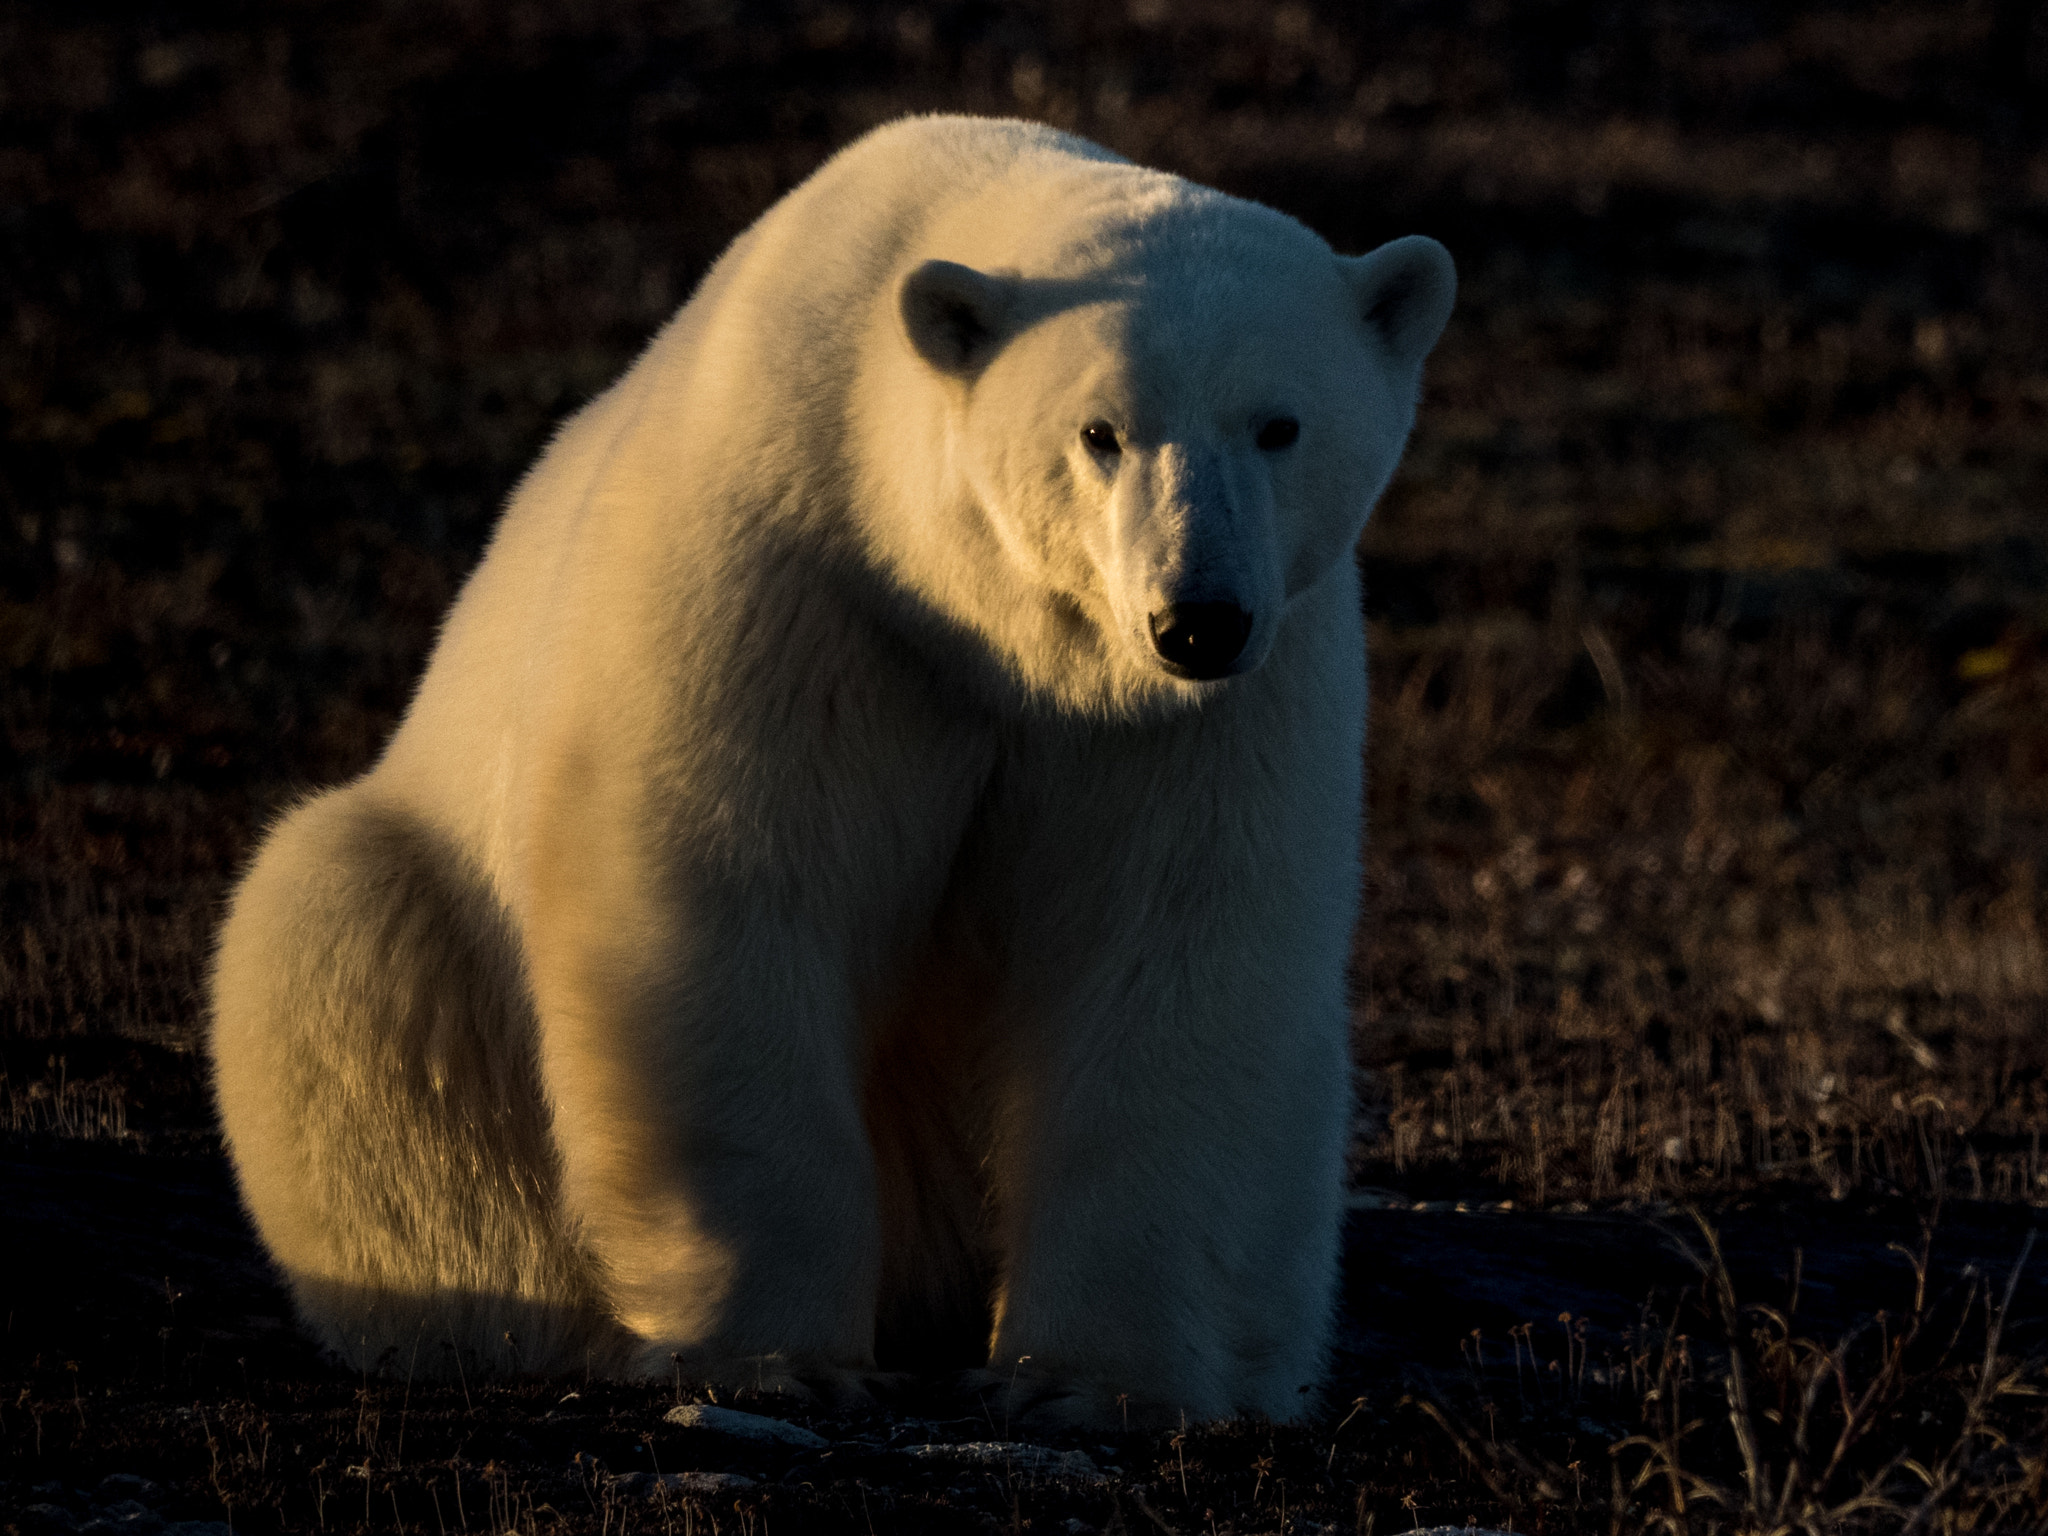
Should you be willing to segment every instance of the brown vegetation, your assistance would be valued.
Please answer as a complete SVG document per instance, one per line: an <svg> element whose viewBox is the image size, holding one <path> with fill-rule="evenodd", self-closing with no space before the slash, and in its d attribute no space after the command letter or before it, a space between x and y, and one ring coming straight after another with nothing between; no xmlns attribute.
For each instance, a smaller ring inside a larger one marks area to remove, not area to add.
<svg viewBox="0 0 2048 1536"><path fill-rule="evenodd" d="M840 1528L1367 1529L1512 1518L1516 1529L1985 1529L2043 1522L2042 1428L2024 1415L2046 1292L2004 1280L2048 1190L2043 850L2048 848L2048 322L2048 19L2025 2L1825 6L1028 4L662 6L17 7L0 19L0 741L0 1051L11 1223L36 1241L8 1273L0 1509L22 1531L90 1513L71 1491L123 1470L160 1479L164 1511L262 1528ZM1440 1310L1356 1318L1328 1423L1310 1433L1233 1425L1113 1445L1119 1482L911 1471L890 1440L1002 1438L995 1424L843 1421L830 1458L727 1451L657 1423L661 1393L493 1382L460 1393L330 1377L288 1338L222 1185L198 1045L201 976L219 897L263 818L298 789L360 769L388 729L498 501L558 418L610 378L736 229L839 142L902 110L1025 111L1297 213L1349 250L1417 228L1451 244L1465 282L1408 463L1364 541L1375 673L1368 923L1357 956L1361 1221L1444 1276ZM1552 1242L1621 1243L1626 1211L1702 1202L1747 1258L1607 1277L1650 1308L1551 1323ZM597 1478L660 1463L757 1477L754 1489L636 1501ZM1772 1269L1818 1263L1823 1240L1844 1256L1799 1314ZM1947 1202L1918 1282L1883 1246ZM1396 1205L1503 1205L1516 1214L1393 1220Z"/></svg>

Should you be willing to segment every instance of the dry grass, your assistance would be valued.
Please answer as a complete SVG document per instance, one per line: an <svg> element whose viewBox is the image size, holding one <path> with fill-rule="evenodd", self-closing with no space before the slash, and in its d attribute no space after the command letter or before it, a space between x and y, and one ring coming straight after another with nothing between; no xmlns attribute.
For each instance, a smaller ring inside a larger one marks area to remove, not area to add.
<svg viewBox="0 0 2048 1536"><path fill-rule="evenodd" d="M1864 1532L2032 1530L2048 1515L2048 1369L2009 1351L2007 1334L2018 1279L2034 1248L2030 1237L2008 1276L1967 1275L1962 1284L1941 1289L1930 1264L1939 1206L1911 1260L1911 1289L1898 1305L1837 1340L1819 1341L1800 1330L1798 1273L1782 1305L1742 1302L1712 1226L1698 1216L1686 1252L1700 1280L1659 1307L1646 1303L1639 1324L1595 1366L1583 1320L1557 1319L1564 1349L1547 1374L1538 1367L1534 1327L1512 1341L1514 1401L1508 1402L1506 1368L1469 1355L1469 1389L1420 1405L1506 1507L1542 1519L1545 1506L1604 1512L1612 1531L1836 1536ZM1591 1435L1595 1445L1569 1461L1544 1452L1543 1440L1570 1439L1570 1426ZM1504 1439L1496 1430L1503 1419L1520 1431Z"/></svg>
<svg viewBox="0 0 2048 1536"><path fill-rule="evenodd" d="M1375 1069L1380 1129L1360 1155L1401 1175L1436 1163L1484 1173L1522 1198L1690 1197L1766 1175L1810 1178L1838 1196L1864 1183L2026 1201L2048 1197L2040 1025L2048 982L2035 870L2043 817L2038 673L2013 641L1963 653L1964 679L1942 677L1908 632L1836 635L1796 621L1746 640L1724 628L1682 627L1668 649L1621 655L1585 604L1563 604L1564 618L1423 638L1380 632L1372 883L1377 928L1361 962L1360 1052ZM1592 675L1586 719L1546 728L1542 713L1569 692L1574 667Z"/></svg>
<svg viewBox="0 0 2048 1536"><path fill-rule="evenodd" d="M129 1138L126 1086L117 1079L76 1082L69 1079L67 1058L53 1055L46 1060L46 1075L21 1085L0 1073L0 1123L12 1134L49 1135L70 1139L123 1141Z"/></svg>

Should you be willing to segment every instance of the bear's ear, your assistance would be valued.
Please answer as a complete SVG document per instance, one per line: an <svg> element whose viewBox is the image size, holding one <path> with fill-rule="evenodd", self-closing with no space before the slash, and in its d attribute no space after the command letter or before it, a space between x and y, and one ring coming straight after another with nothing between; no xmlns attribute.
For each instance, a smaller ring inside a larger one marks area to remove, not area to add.
<svg viewBox="0 0 2048 1536"><path fill-rule="evenodd" d="M951 261L928 260L911 271L903 281L898 302L906 334L915 350L937 370L956 377L971 378L985 367L1006 340L1015 298L1013 286L1004 280Z"/></svg>
<svg viewBox="0 0 2048 1536"><path fill-rule="evenodd" d="M1417 368L1440 335L1452 310L1456 289L1455 268L1450 254L1440 243L1423 235L1399 238L1357 258L1338 258L1363 318L1402 368Z"/></svg>

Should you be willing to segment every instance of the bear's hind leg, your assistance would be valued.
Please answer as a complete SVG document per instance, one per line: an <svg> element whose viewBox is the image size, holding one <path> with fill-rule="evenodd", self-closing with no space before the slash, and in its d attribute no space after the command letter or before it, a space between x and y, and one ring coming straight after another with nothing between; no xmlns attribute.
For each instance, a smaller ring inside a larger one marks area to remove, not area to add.
<svg viewBox="0 0 2048 1536"><path fill-rule="evenodd" d="M220 1113L245 1201L311 1329L350 1364L439 1373L456 1364L545 1371L616 1367L623 1345L596 1305L570 1235L558 1230L555 1167L533 1065L533 1015L515 945L494 896L454 850L415 818L358 785L302 803L273 831L235 896L214 966L212 1042Z"/></svg>

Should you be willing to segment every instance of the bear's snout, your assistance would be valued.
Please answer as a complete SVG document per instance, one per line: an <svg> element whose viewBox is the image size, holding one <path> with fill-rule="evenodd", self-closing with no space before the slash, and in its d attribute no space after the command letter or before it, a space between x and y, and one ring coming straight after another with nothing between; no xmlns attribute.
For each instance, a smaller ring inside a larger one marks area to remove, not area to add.
<svg viewBox="0 0 2048 1536"><path fill-rule="evenodd" d="M1230 674L1244 649L1253 627L1253 615L1231 601L1176 602L1151 615L1149 621L1154 648L1167 669L1176 675L1191 680L1214 680Z"/></svg>

